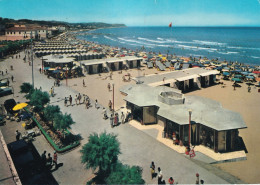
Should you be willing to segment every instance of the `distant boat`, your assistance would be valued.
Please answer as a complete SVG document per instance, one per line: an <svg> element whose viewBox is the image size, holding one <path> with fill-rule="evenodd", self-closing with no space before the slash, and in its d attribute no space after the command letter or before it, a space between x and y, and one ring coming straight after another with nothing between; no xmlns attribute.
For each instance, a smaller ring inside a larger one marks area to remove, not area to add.
<svg viewBox="0 0 260 185"><path fill-rule="evenodd" d="M172 27L172 22L170 22L169 27Z"/></svg>

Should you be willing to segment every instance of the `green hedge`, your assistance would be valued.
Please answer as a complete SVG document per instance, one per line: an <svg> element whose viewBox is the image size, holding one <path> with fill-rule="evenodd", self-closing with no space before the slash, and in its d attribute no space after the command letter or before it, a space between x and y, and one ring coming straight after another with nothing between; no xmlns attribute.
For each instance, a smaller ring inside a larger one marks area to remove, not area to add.
<svg viewBox="0 0 260 185"><path fill-rule="evenodd" d="M75 147L81 144L80 143L79 141L75 141L73 144L63 147L64 148L59 148L54 142L51 138L46 132L38 121L32 116L32 118L35 122L45 137L55 150L56 151L60 153L70 150ZM23 108L29 113L31 113L27 108ZM65 131L70 134L70 131L68 130Z"/></svg>

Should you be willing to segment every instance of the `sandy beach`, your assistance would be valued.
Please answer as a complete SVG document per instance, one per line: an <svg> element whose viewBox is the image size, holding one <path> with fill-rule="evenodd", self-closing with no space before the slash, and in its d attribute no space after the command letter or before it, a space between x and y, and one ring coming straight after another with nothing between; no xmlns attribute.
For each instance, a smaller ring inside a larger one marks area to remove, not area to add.
<svg viewBox="0 0 260 185"><path fill-rule="evenodd" d="M236 91L232 86L233 82L229 81L223 81L226 85L223 89L220 84L185 94L186 95L197 95L212 99L220 102L224 108L234 111L239 112L242 116L248 128L244 129L241 129L239 134L243 139L248 151L247 156L247 160L243 161L218 164L215 165L226 171L239 178L243 181L249 183L260 183L260 178L258 170L260 162L258 155L260 151L260 147L253 142L260 140L260 134L259 136L260 127L259 123L260 119L258 116L260 112L259 106L260 104L260 93L258 93L258 88L252 87L251 93L248 93L247 89L248 85L246 83L242 83L240 88L236 88ZM124 96L119 91L120 87L130 84L135 84L135 81L131 80L130 82L123 82L122 76L130 73L133 78L144 74L153 74L163 72L156 69L147 69L147 67L142 67L140 71L136 69L132 69L125 71L123 71L121 75L118 71L113 72L113 77L111 81L108 73L102 73L100 77L98 74L88 75L85 77L70 79L68 81L69 86L75 90L83 94L87 94L91 99L97 99L99 103L108 108L108 101L112 99L112 91L108 91L107 86L108 83L115 84L115 109L117 110L125 106ZM82 82L84 78L87 87L83 87ZM243 173L240 173L242 169Z"/></svg>

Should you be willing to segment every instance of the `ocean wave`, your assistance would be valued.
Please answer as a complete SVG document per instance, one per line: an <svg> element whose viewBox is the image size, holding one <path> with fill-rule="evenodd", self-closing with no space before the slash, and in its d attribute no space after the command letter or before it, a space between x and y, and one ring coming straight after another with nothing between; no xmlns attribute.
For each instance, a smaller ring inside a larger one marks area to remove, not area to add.
<svg viewBox="0 0 260 185"><path fill-rule="evenodd" d="M173 47L170 45L157 45L160 47Z"/></svg>
<svg viewBox="0 0 260 185"><path fill-rule="evenodd" d="M165 39L159 37L156 39L160 40L164 40Z"/></svg>
<svg viewBox="0 0 260 185"><path fill-rule="evenodd" d="M114 41L116 41L116 40L112 38L105 35L104 37L107 39Z"/></svg>
<svg viewBox="0 0 260 185"><path fill-rule="evenodd" d="M238 54L240 52L233 52L229 51L226 53L231 54Z"/></svg>
<svg viewBox="0 0 260 185"><path fill-rule="evenodd" d="M150 42L159 43L165 43L165 41L161 41L148 39L146 38L138 37L139 40L142 40Z"/></svg>
<svg viewBox="0 0 260 185"><path fill-rule="evenodd" d="M255 56L251 56L251 58L255 58L256 59L260 58L260 57Z"/></svg>
<svg viewBox="0 0 260 185"><path fill-rule="evenodd" d="M193 40L193 42L198 44L205 45L217 45L222 46L227 44L225 43L216 42L208 41L194 40Z"/></svg>
<svg viewBox="0 0 260 185"><path fill-rule="evenodd" d="M251 50L260 50L260 48L251 48L247 47L235 46L229 46L226 48L234 49L238 49Z"/></svg>

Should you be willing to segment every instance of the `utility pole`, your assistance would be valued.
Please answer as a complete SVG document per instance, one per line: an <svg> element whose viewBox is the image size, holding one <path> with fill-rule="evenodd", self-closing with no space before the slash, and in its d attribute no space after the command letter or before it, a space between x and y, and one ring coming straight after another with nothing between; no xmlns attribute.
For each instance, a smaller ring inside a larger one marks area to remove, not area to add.
<svg viewBox="0 0 260 185"><path fill-rule="evenodd" d="M114 114L114 84L112 84L113 86L113 116Z"/></svg>
<svg viewBox="0 0 260 185"><path fill-rule="evenodd" d="M191 140L191 120L192 110L189 110L189 146L190 148Z"/></svg>
<svg viewBox="0 0 260 185"><path fill-rule="evenodd" d="M32 30L31 33L31 54L32 68L32 86L34 90L34 78L33 65L33 43L32 39L33 41L32 36Z"/></svg>

